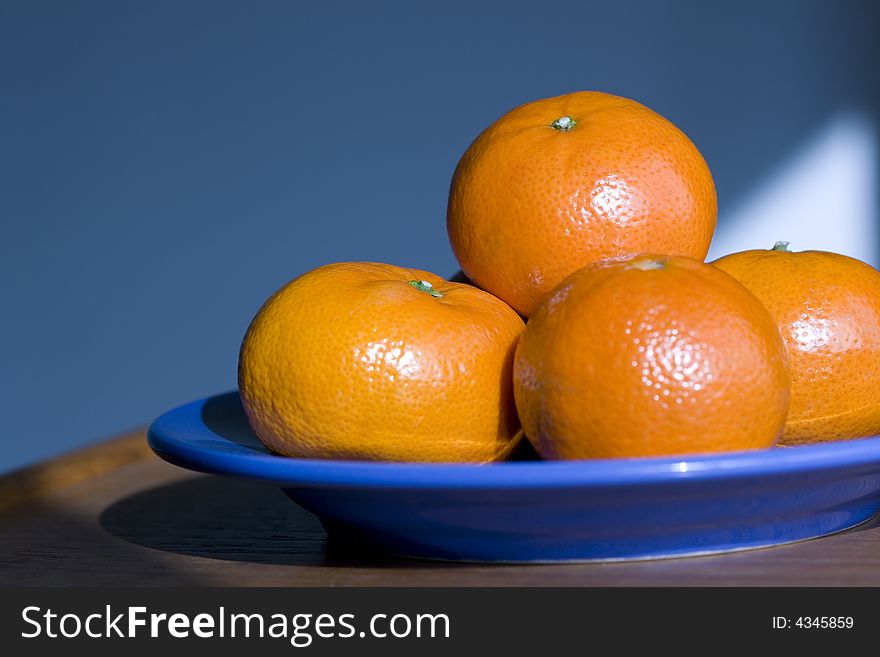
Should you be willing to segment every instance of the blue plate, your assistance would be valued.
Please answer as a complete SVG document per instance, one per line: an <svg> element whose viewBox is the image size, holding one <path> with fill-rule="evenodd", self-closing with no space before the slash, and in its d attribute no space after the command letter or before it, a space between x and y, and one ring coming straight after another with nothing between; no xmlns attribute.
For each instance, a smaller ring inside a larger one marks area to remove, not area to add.
<svg viewBox="0 0 880 657"><path fill-rule="evenodd" d="M248 427L237 393L232 392L184 405L158 417L149 429L149 444L160 457L174 464L202 472L234 476L279 485L293 501L319 516L328 531L364 548L409 557L476 562L543 562L644 559L734 551L782 544L839 532L868 520L880 509L880 437L814 446L706 456L558 462L518 461L486 465L387 463L296 459L269 454Z"/></svg>

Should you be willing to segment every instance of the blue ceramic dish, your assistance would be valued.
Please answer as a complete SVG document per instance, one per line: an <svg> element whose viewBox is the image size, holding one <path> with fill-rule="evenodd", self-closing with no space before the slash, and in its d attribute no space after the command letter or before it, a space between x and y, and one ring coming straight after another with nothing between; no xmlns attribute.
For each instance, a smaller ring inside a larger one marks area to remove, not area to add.
<svg viewBox="0 0 880 657"><path fill-rule="evenodd" d="M174 464L197 471L245 478L279 485L292 500L320 517L328 531L366 548L392 554L431 559L484 562L543 562L644 559L724 552L776 545L822 536L858 525L880 511L880 437L814 446L706 456L558 462L518 461L484 465L387 463L296 459L269 454L249 429L236 392L185 404L157 418L149 430L149 444L160 457Z"/></svg>

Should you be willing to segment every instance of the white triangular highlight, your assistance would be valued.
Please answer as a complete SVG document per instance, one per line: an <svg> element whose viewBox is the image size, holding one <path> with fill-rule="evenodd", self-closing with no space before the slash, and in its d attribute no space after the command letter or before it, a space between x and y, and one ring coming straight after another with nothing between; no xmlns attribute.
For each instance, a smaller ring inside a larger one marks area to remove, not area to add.
<svg viewBox="0 0 880 657"><path fill-rule="evenodd" d="M878 219L875 188L877 184L877 139L873 124L862 115L846 114L837 117L799 152L755 189L740 205L720 219L707 262L733 252L758 248L770 248L778 241L788 241L792 251L813 250L832 251L860 259L876 267L880 262L877 225Z"/></svg>

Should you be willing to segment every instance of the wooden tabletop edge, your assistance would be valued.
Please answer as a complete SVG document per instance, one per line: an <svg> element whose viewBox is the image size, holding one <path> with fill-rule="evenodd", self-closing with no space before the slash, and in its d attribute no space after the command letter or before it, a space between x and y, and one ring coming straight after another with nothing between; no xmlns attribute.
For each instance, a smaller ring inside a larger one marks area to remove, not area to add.
<svg viewBox="0 0 880 657"><path fill-rule="evenodd" d="M101 476L123 466L150 458L153 454L146 441L146 428L97 443L0 476L0 513L8 512L22 505L36 502L59 493L73 486Z"/></svg>

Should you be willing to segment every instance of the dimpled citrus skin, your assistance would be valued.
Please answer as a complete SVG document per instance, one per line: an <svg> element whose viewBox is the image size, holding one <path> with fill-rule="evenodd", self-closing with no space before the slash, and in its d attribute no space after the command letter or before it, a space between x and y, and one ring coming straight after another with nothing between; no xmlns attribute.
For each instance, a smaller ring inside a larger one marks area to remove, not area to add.
<svg viewBox="0 0 880 657"><path fill-rule="evenodd" d="M451 245L464 273L479 286L501 298L526 317L530 315L544 296L567 275L592 261L641 253L661 253L705 259L715 227L717 210L716 192L710 171L700 152L687 136L665 118L635 101L589 90L526 103L503 116L479 135L460 159L452 180L448 204L447 225ZM551 123L566 116L575 122L569 130L552 128Z"/></svg>
<svg viewBox="0 0 880 657"><path fill-rule="evenodd" d="M772 447L781 434L789 402L790 383L784 345L775 323L760 302L733 278L708 265L689 258L646 255L627 260L621 259L590 265L569 276L549 296L530 319L517 349L514 370L515 399L524 430L539 454L548 459L612 458L707 453Z"/></svg>
<svg viewBox="0 0 880 657"><path fill-rule="evenodd" d="M788 347L792 374L792 401L781 444L790 445L864 437L880 434L880 273L865 263L839 254L816 251L792 252L768 250L753 250L725 256L711 264L738 279L763 302L777 322Z"/></svg>
<svg viewBox="0 0 880 657"><path fill-rule="evenodd" d="M424 271L371 263L339 263L319 267L289 283L270 298L254 318L243 341L239 362L239 389L248 419L258 438L273 452L294 457L437 462L486 462L503 458L513 449L521 434L513 400L511 374L513 350L524 323L507 304L472 286L450 282ZM409 281L426 281L441 297L413 287Z"/></svg>

